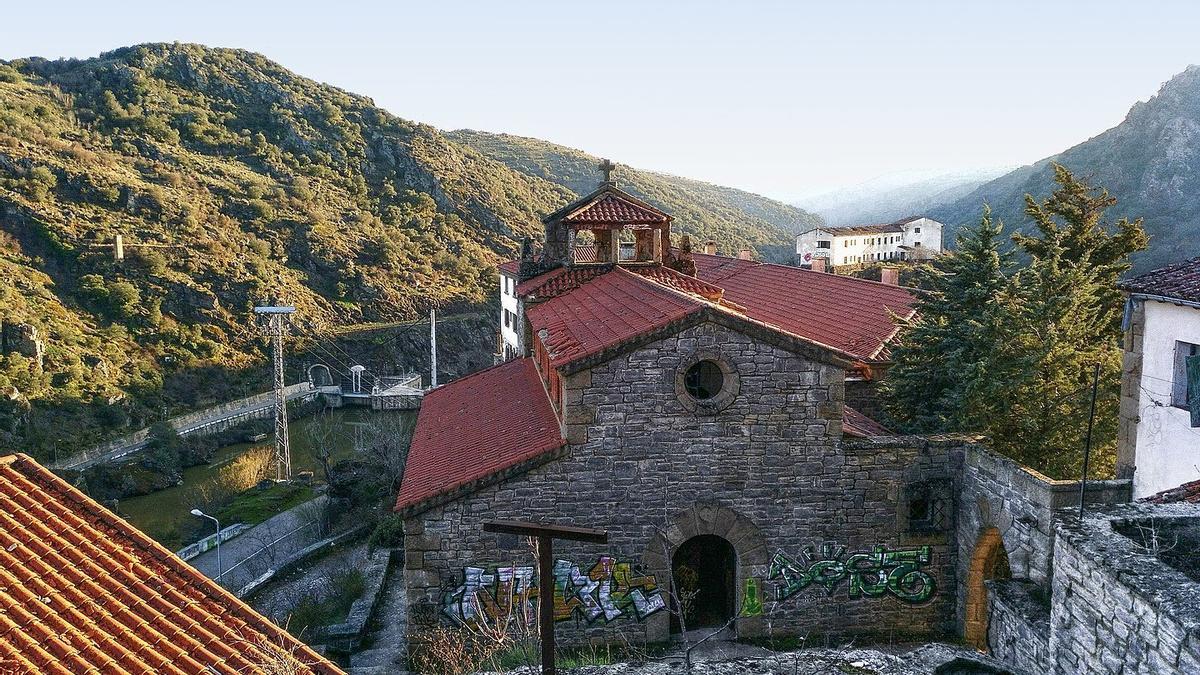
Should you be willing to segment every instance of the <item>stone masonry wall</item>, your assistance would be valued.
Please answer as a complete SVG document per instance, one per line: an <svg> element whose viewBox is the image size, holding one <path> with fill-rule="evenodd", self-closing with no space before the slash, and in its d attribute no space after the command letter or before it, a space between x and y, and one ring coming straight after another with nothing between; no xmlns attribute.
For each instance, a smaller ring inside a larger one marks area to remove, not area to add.
<svg viewBox="0 0 1200 675"><path fill-rule="evenodd" d="M989 619L987 637L989 652L994 658L1015 668L1019 673L1042 674L1051 672L1049 647L1050 633L1050 614L1045 591L1032 582L1015 580L996 580L987 582Z"/></svg>
<svg viewBox="0 0 1200 675"><path fill-rule="evenodd" d="M968 568L982 533L995 526L1000 532L1012 577L1031 581L1048 589L1053 567L1052 562L1056 516L1055 510L1079 503L1079 482L1050 479L1009 459L993 453L977 445L971 445L965 455L958 507L957 529L959 597L958 613L960 624L967 620ZM1087 500L1089 504L1114 504L1128 501L1130 488L1129 480L1088 481Z"/></svg>
<svg viewBox="0 0 1200 675"><path fill-rule="evenodd" d="M1156 558L1152 553L1135 545L1134 541L1113 529L1123 521L1137 520L1152 528L1156 519L1188 518L1200 524L1200 514L1194 505L1147 506L1131 504L1088 515L1081 524L1078 518L1064 518L1056 532L1050 645L1055 673L1111 675L1157 674L1176 675L1200 673L1200 585Z"/></svg>
<svg viewBox="0 0 1200 675"><path fill-rule="evenodd" d="M704 323L564 378L565 431L570 445L566 455L519 476L406 519L406 581L413 633L460 611L504 614L510 603L518 612L534 604L520 583L505 584L505 573L468 584L464 567L475 566L488 575L499 566L534 566L529 549L513 538L482 533L482 520L519 519L608 529L608 545L556 543L555 556L579 566L574 575L565 569L563 602L578 606L571 619L559 623L560 638L568 641L620 632L630 639L657 641L668 637L668 611L643 615L633 600L653 597L670 583L670 554L689 537L707 533L725 538L736 550L735 590L739 606L748 616L737 621L737 634L942 635L953 631L955 554L952 509L940 529L914 528L906 505L909 493L935 494L941 485L952 503L959 453L954 444L905 439L842 442L843 373L839 368L803 358L724 327ZM736 375L737 394L720 411L693 412L677 391L677 373L698 358L718 358ZM633 564L632 575L606 573L600 556ZM596 601L608 614L589 623L583 617ZM919 597L926 577L937 585L932 598L906 602Z"/></svg>

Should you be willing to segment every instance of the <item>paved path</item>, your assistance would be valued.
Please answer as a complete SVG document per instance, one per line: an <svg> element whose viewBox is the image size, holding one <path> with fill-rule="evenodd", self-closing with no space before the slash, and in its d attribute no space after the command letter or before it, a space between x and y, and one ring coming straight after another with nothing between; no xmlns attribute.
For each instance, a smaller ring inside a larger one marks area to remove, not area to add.
<svg viewBox="0 0 1200 675"><path fill-rule="evenodd" d="M225 587L235 592L263 574L292 553L321 539L322 533L317 520L322 512L328 499L327 495L322 495L277 515L224 543L220 547L222 570L218 579L217 551L213 549L190 560L189 564L210 578L216 578Z"/></svg>

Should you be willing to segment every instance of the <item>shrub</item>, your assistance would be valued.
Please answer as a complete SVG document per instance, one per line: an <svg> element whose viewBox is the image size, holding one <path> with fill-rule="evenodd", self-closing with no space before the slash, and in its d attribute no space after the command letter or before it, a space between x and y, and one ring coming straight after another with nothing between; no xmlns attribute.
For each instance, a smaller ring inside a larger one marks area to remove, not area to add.
<svg viewBox="0 0 1200 675"><path fill-rule="evenodd" d="M368 538L368 544L370 548L397 548L403 545L404 538L403 517L398 514L390 514L379 522Z"/></svg>
<svg viewBox="0 0 1200 675"><path fill-rule="evenodd" d="M45 199L57 184L57 178L54 173L45 167L39 166L33 168L30 172L27 187L29 195L37 201L41 201Z"/></svg>

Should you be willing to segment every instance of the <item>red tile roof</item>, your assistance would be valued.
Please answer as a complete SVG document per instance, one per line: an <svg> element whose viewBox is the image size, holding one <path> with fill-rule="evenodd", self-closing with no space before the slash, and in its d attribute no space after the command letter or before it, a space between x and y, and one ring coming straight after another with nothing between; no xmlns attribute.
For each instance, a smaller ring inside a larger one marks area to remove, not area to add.
<svg viewBox="0 0 1200 675"><path fill-rule="evenodd" d="M436 497L450 494L502 475L504 471L527 463L564 446L559 424L532 359L523 357L475 373L428 392L423 399L395 507L399 511L421 505Z"/></svg>
<svg viewBox="0 0 1200 675"><path fill-rule="evenodd" d="M83 673L155 673L178 674L263 672L273 656L293 659L298 673L342 673L339 669L139 531L23 454L0 458L0 672L60 674Z"/></svg>
<svg viewBox="0 0 1200 675"><path fill-rule="evenodd" d="M593 226L620 226L636 224L659 224L667 222L668 217L661 212L646 208L614 194L607 194L562 219L570 224Z"/></svg>
<svg viewBox="0 0 1200 675"><path fill-rule="evenodd" d="M654 225L667 223L673 220L671 216L646 202L610 184L604 184L597 190L569 204L543 218L544 223L562 222L572 226L588 228L601 227L609 227L616 228L633 225Z"/></svg>
<svg viewBox="0 0 1200 675"><path fill-rule="evenodd" d="M625 269L616 267L569 292L527 307L526 314L533 332L541 341L550 356L551 365L555 368L615 346L649 331L683 318L705 306L701 300L673 291L648 281Z"/></svg>
<svg viewBox="0 0 1200 675"><path fill-rule="evenodd" d="M672 269L661 265L628 267L628 269L638 275L683 292L700 296L712 302L720 302L724 293L721 287L692 276L683 274Z"/></svg>
<svg viewBox="0 0 1200 675"><path fill-rule="evenodd" d="M540 298L547 298L556 296L578 287L594 278L611 270L612 266L603 266L596 265L580 267L561 267L518 284L516 290L517 296L536 296Z"/></svg>
<svg viewBox="0 0 1200 675"><path fill-rule="evenodd" d="M1200 256L1170 265L1118 283L1118 288L1127 292L1161 296L1191 302L1200 302Z"/></svg>
<svg viewBox="0 0 1200 675"><path fill-rule="evenodd" d="M843 405L843 431L844 435L859 437L887 436L893 433L878 422L853 408Z"/></svg>
<svg viewBox="0 0 1200 675"><path fill-rule="evenodd" d="M836 349L864 360L876 360L883 354L885 345L897 331L892 314L907 318L912 315L915 298L907 288L845 276L811 271L800 268L694 253L698 277L724 288L724 299L742 306L747 317L773 326L804 339Z"/></svg>
<svg viewBox="0 0 1200 675"><path fill-rule="evenodd" d="M1200 503L1200 479L1143 498L1137 501L1152 503L1161 504L1174 503Z"/></svg>

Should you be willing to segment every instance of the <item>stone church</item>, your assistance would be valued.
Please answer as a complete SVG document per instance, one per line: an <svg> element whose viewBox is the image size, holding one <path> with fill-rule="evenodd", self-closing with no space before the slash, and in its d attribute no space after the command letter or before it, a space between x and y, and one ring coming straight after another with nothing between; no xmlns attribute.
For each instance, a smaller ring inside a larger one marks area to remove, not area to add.
<svg viewBox="0 0 1200 675"><path fill-rule="evenodd" d="M405 584L412 640L428 625L534 620L539 592L553 592L559 640L569 642L621 634L624 640L658 642L683 629L728 627L738 637L777 635L919 638L956 632L954 486L961 454L936 441L895 440L875 419L875 385L885 376L897 318L912 315L912 292L893 285L690 250L690 243L671 234L673 217L605 180L596 191L544 218L545 239L538 255L527 245L521 259L503 266L520 306L511 318L523 349L498 365L430 391L423 401L395 508L406 520ZM523 520L607 530L607 545L559 542L551 583L539 578L528 543L481 530L487 520Z"/></svg>

